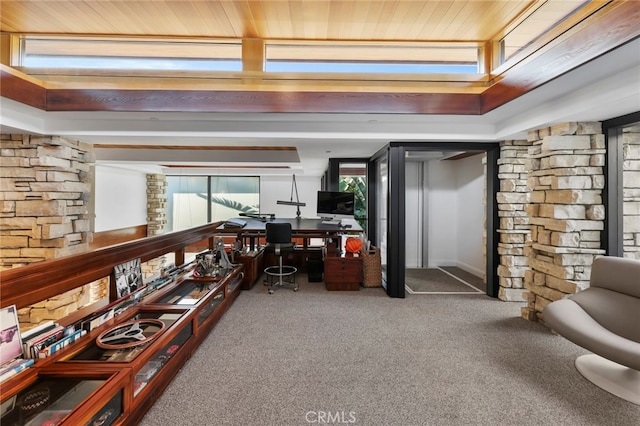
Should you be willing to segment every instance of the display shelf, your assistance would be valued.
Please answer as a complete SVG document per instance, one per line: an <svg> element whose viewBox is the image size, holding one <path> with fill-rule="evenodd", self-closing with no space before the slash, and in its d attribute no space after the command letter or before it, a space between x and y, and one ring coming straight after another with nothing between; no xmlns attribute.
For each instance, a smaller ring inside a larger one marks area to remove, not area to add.
<svg viewBox="0 0 640 426"><path fill-rule="evenodd" d="M53 368L48 370L44 369L23 382L22 388L13 392L3 392L0 424L4 426L43 425L102 425L107 426L121 421L125 411L125 399L124 392L128 382L129 370L109 371L87 371L71 370L65 371Z"/></svg>
<svg viewBox="0 0 640 426"><path fill-rule="evenodd" d="M0 391L2 425L42 424L53 425L116 424L120 426L137 425L150 408L240 293L243 277L243 264L219 272L217 277L193 278L193 263L183 263L187 245L207 239L212 248L217 223L161 236L157 236L91 252L26 266L17 274L10 271L0 271L3 308L9 301L20 309L110 275L115 266L134 258L146 261L170 251L174 252L179 274L171 275L169 281L160 286L148 285L129 303L118 299L60 319L62 325L90 330L75 342L44 359L38 359L33 366L3 382ZM23 401L31 391L36 404L32 409L46 407L39 412L24 411L31 405L24 405L24 409L16 411L16 404ZM39 395L43 398L47 392L38 393L42 386L50 389L47 402L36 399ZM90 322L93 317L104 318L104 323ZM113 309L113 315L102 316L107 309Z"/></svg>
<svg viewBox="0 0 640 426"><path fill-rule="evenodd" d="M193 335L193 310L180 308L155 309L143 306L137 309L133 316L123 316L122 321L112 326L112 330L135 321L158 320L166 325L161 331L157 326L142 327L142 334L158 333L158 337L136 346L120 349L102 348L94 338L89 340L62 359L58 359L55 364L59 368L65 367L91 370L92 369L130 370L132 377L131 386L127 387L126 397L133 402L129 416L140 419L148 408L148 400L154 401L175 375L186 361L192 352L190 342Z"/></svg>

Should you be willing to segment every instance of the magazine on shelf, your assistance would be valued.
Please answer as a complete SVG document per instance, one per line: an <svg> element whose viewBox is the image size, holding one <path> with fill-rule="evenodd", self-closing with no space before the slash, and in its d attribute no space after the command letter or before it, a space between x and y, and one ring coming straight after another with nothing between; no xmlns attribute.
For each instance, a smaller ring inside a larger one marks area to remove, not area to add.
<svg viewBox="0 0 640 426"><path fill-rule="evenodd" d="M74 342L87 333L85 330L76 330L70 335L66 336L47 347L39 351L38 358L45 358L60 350L70 344Z"/></svg>
<svg viewBox="0 0 640 426"><path fill-rule="evenodd" d="M47 331L37 335L30 339L24 342L25 352L24 351L25 357L38 358L39 351L58 341L63 336L64 330L64 326L56 325L51 329L47 330Z"/></svg>
<svg viewBox="0 0 640 426"><path fill-rule="evenodd" d="M8 365L10 366L3 365L0 371L0 383L16 375L20 372L26 369L35 363L33 359L24 359L20 358L15 360Z"/></svg>
<svg viewBox="0 0 640 426"><path fill-rule="evenodd" d="M21 358L23 354L23 347L20 333L17 312L15 304L7 307L0 309L0 366L9 363L18 358Z"/></svg>

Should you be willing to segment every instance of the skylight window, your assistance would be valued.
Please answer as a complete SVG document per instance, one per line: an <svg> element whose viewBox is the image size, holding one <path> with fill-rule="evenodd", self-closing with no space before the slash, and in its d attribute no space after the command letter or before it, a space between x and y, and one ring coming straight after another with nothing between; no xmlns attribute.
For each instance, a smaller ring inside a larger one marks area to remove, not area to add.
<svg viewBox="0 0 640 426"><path fill-rule="evenodd" d="M478 59L480 48L476 45L444 45L436 46L381 43L382 44L365 43L355 44L301 43L284 44L268 43L265 52L266 60L265 71L270 72L346 73L425 74L461 74L475 74L480 72Z"/></svg>
<svg viewBox="0 0 640 426"><path fill-rule="evenodd" d="M169 70L192 71L242 71L241 43L212 43L188 41L164 40L78 38L63 38L28 36L21 40L21 48L20 65L29 68L59 68L120 70Z"/></svg>
<svg viewBox="0 0 640 426"><path fill-rule="evenodd" d="M546 1L528 16L500 40L500 63L503 63L528 46L541 36L582 8L589 2L584 0L564 0L562 1Z"/></svg>

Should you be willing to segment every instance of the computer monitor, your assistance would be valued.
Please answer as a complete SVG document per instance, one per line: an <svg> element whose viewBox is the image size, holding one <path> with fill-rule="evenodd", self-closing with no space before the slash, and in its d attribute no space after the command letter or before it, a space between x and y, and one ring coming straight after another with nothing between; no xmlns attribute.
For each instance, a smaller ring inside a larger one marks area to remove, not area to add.
<svg viewBox="0 0 640 426"><path fill-rule="evenodd" d="M355 211L354 208L355 200L354 193L348 192L324 191L318 191L317 196L317 215L323 219L328 220L353 219Z"/></svg>

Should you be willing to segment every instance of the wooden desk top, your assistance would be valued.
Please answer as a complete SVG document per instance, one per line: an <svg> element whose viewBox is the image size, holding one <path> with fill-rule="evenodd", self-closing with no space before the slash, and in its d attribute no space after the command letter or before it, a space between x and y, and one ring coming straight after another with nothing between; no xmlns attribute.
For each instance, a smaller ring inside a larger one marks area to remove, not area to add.
<svg viewBox="0 0 640 426"><path fill-rule="evenodd" d="M316 218L282 218L268 219L264 222L258 219L243 217L238 219L245 221L246 225L243 227L225 227L225 225L220 225L217 229L229 232L237 232L246 233L257 232L255 233L265 232L266 223L290 223L292 227L292 231L296 233L358 233L364 231L355 219L341 219L341 226L330 224L326 224L322 223L322 219Z"/></svg>

